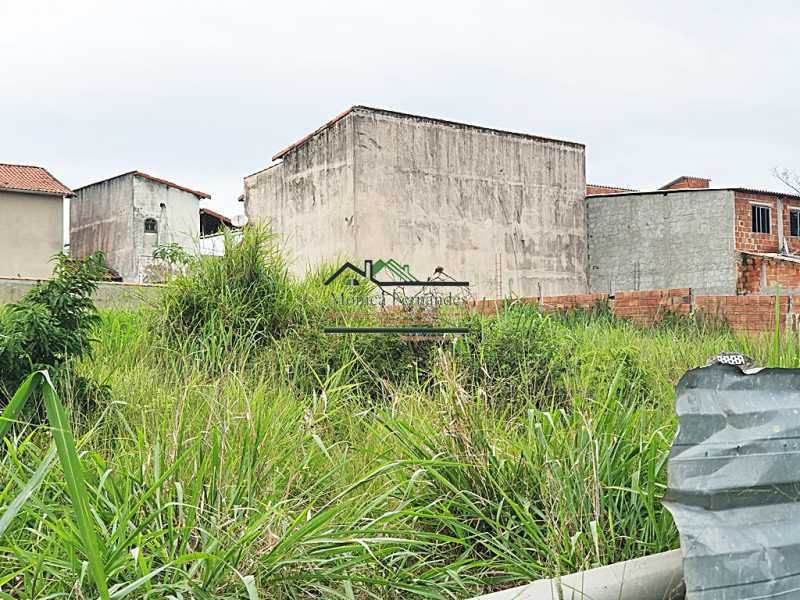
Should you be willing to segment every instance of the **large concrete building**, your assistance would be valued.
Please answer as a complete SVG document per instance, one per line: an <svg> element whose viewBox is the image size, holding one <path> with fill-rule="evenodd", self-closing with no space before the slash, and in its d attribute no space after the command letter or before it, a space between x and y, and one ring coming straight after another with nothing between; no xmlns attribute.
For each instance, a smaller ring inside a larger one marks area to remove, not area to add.
<svg viewBox="0 0 800 600"><path fill-rule="evenodd" d="M356 105L275 156L270 167L246 177L243 198L248 219L270 221L277 232L284 235L298 271L325 261L333 263L345 257L352 259L393 259L410 266L417 276L431 274L439 266L458 279L470 281L474 297L580 293L587 291L584 148L581 144L463 124Z"/></svg>
<svg viewBox="0 0 800 600"><path fill-rule="evenodd" d="M710 188L708 178L680 177L658 190L639 192L604 186L588 186L587 211L589 258L589 280L591 291L599 293L676 288L692 288L696 294L729 294L772 293L776 289L800 292L800 230L800 195L739 188Z"/></svg>
<svg viewBox="0 0 800 600"><path fill-rule="evenodd" d="M63 208L65 197L72 196L72 191L41 167L9 164L0 164L0 217L4 230L0 238L0 277L48 278L52 271L51 256L63 251L64 237Z"/></svg>
<svg viewBox="0 0 800 600"><path fill-rule="evenodd" d="M199 200L211 197L209 195L138 171L132 171L115 177L76 189L70 208L70 254L78 259L99 250L105 252L107 265L121 276L123 281L142 282L160 280L164 267L153 258L153 252L159 245L176 244L193 254L199 248L200 226Z"/></svg>

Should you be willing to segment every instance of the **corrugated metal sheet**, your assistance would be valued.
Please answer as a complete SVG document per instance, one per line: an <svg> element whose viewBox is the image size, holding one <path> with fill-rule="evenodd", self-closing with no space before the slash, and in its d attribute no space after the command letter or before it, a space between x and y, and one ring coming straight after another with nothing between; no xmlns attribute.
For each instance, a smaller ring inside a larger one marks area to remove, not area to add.
<svg viewBox="0 0 800 600"><path fill-rule="evenodd" d="M690 371L678 383L676 408L679 421L679 429L669 457L668 488L664 503L672 514L680 533L684 559L684 574L688 600L735 600L777 598L784 600L800 597L800 369L764 369L746 374L736 366L719 364Z"/></svg>

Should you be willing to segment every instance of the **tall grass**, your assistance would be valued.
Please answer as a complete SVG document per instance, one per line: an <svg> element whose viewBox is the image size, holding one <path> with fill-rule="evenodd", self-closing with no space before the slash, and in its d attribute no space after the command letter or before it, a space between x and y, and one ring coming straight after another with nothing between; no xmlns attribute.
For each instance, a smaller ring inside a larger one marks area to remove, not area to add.
<svg viewBox="0 0 800 600"><path fill-rule="evenodd" d="M664 491L666 457L674 433L673 386L682 373L720 351L745 351L761 362L800 366L797 340L783 337L778 356L772 340L742 339L725 330L681 321L646 330L602 315L543 316L533 306L506 306L495 317L470 316L475 333L457 341L418 342L389 337L324 336L320 331L325 308L318 274L301 282L292 281L281 264L225 284L231 265L218 260L177 283L165 297L161 315L147 311L102 313L92 354L77 361L77 374L108 383L114 402L81 414L65 395L87 491L83 494L111 598L462 598L538 578L669 549L678 545L677 531L659 501ZM52 456L48 428L17 423L6 435L0 459L0 516L15 508L13 523L0 536L0 598L93 597L97 592L65 472ZM217 278L218 292L196 289L202 277ZM217 323L209 326L183 313L198 310ZM269 302L247 289L272 289ZM177 324L165 333L167 311ZM252 302L255 307L228 306L227 302Z"/></svg>

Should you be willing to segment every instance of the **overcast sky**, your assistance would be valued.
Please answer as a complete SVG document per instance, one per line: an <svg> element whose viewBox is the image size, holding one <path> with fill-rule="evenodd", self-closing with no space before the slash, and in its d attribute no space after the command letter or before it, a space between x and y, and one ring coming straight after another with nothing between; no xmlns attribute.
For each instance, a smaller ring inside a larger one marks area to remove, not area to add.
<svg viewBox="0 0 800 600"><path fill-rule="evenodd" d="M638 188L655 188L682 174L710 177L713 185L782 189L769 173L773 165L800 168L800 41L800 6L790 2L679 1L661 2L513 2L491 1L316 2L172 1L0 0L0 162L42 165L71 188L137 169L213 194L205 206L236 214L243 176L266 166L274 153L355 103L586 143L588 182Z"/></svg>

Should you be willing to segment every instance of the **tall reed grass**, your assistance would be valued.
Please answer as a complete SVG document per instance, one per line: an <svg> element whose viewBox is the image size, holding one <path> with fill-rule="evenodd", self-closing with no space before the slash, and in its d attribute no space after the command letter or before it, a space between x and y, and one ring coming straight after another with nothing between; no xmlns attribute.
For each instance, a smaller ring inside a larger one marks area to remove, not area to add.
<svg viewBox="0 0 800 600"><path fill-rule="evenodd" d="M659 501L664 491L666 456L674 433L673 386L683 372L721 351L746 351L760 362L800 367L800 344L792 338L753 340L685 321L645 329L601 315L542 315L533 306L509 305L490 317L469 317L475 333L456 341L422 342L386 337L323 336L320 332L325 309L319 274L296 283L277 260L265 268L272 246L231 248L230 262L207 263L173 285L156 311L103 311L91 355L78 360L75 374L108 384L113 401L86 413L64 396L86 491L81 494L89 519L77 519L69 475L49 448L57 429L18 422L8 429L0 459L0 515L14 516L0 533L0 598L95 597L104 593L88 535L94 533L104 583L111 598L464 598L526 581L669 549L678 545L677 532ZM265 255L230 281L239 252Z"/></svg>

